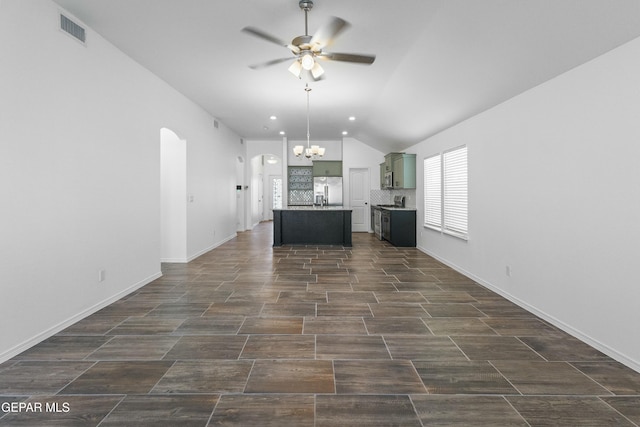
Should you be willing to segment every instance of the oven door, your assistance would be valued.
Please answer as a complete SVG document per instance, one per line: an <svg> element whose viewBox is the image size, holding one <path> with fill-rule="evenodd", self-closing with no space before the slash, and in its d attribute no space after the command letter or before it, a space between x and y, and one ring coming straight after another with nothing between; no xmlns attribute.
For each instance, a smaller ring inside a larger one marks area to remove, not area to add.
<svg viewBox="0 0 640 427"><path fill-rule="evenodd" d="M390 241L391 236L391 232L390 222L391 212L390 212L386 210L382 210L381 215L381 240L385 240Z"/></svg>
<svg viewBox="0 0 640 427"><path fill-rule="evenodd" d="M381 210L379 209L374 209L374 232L376 237L380 240L382 240L382 233Z"/></svg>

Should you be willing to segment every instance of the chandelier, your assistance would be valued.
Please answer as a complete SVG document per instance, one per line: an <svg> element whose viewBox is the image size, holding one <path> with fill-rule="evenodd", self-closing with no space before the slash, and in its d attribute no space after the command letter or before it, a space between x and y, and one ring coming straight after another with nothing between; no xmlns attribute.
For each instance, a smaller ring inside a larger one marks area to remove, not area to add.
<svg viewBox="0 0 640 427"><path fill-rule="evenodd" d="M312 89L306 84L305 88L307 100L307 145L306 149L303 145L297 145L293 148L293 152L296 157L300 157L304 154L307 159L316 158L321 158L325 152L325 148L318 145L310 145L310 124L309 101L309 94Z"/></svg>

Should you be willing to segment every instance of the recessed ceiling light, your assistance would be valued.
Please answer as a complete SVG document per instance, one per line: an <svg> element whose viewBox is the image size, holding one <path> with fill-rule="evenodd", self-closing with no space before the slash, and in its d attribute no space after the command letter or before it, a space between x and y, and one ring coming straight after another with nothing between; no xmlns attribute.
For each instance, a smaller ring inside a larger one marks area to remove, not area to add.
<svg viewBox="0 0 640 427"><path fill-rule="evenodd" d="M351 116L347 119L350 121L355 121L356 119L356 117L355 116Z"/></svg>
<svg viewBox="0 0 640 427"><path fill-rule="evenodd" d="M348 135L348 132L347 131L343 131L342 134L343 135Z"/></svg>
<svg viewBox="0 0 640 427"><path fill-rule="evenodd" d="M275 120L278 118L274 115L271 115L270 118L270 120Z"/></svg>
<svg viewBox="0 0 640 427"><path fill-rule="evenodd" d="M284 131L280 131L279 133L280 135L284 135L287 133Z"/></svg>

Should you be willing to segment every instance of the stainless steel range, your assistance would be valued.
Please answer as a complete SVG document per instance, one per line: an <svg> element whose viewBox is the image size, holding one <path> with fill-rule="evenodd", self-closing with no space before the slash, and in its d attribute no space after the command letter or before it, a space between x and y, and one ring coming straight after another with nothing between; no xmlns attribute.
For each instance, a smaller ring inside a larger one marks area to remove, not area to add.
<svg viewBox="0 0 640 427"><path fill-rule="evenodd" d="M374 232L376 236L379 240L383 240L389 232L389 211L387 211L385 215L385 209L401 208L405 208L405 196L398 195L394 197L394 204L388 204L376 205L374 211L373 217L374 221Z"/></svg>

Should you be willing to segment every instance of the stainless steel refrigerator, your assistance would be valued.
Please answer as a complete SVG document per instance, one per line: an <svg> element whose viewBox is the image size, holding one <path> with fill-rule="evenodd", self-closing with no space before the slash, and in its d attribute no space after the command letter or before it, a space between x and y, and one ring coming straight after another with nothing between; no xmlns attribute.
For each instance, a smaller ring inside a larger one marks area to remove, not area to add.
<svg viewBox="0 0 640 427"><path fill-rule="evenodd" d="M318 205L339 206L343 205L343 177L314 177L314 204Z"/></svg>

